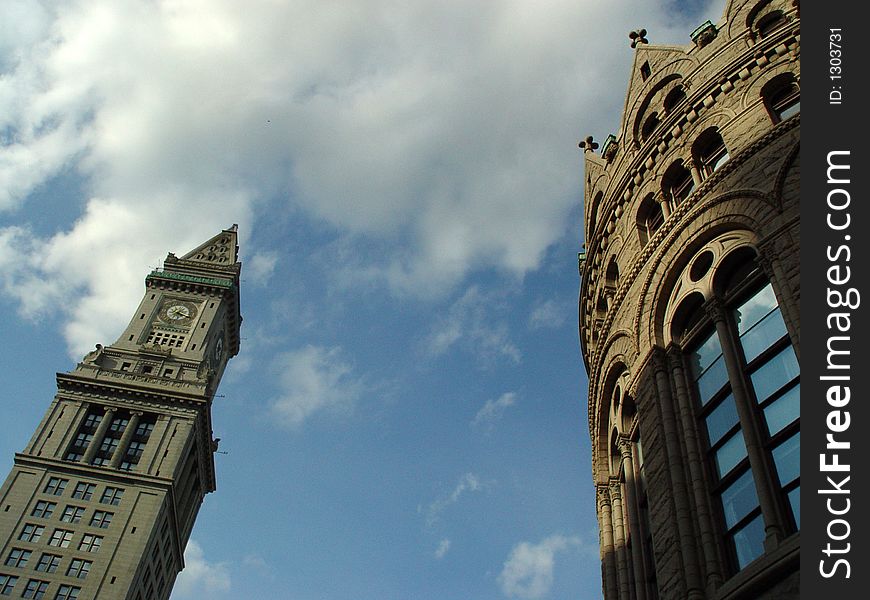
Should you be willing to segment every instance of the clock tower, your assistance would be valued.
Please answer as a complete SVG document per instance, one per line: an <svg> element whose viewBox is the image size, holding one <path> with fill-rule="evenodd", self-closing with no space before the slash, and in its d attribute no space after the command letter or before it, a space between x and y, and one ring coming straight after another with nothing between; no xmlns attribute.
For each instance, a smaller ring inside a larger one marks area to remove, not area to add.
<svg viewBox="0 0 870 600"><path fill-rule="evenodd" d="M144 298L117 342L105 347L99 344L70 372L57 374L57 393L24 451L16 454L12 470L0 491L0 595L50 600L156 600L169 598L177 574L184 568L183 553L204 495L216 489L213 454L219 446L211 427L211 404L228 360L238 352L240 323L237 230L235 224L180 258L170 252L162 268L146 275Z"/></svg>

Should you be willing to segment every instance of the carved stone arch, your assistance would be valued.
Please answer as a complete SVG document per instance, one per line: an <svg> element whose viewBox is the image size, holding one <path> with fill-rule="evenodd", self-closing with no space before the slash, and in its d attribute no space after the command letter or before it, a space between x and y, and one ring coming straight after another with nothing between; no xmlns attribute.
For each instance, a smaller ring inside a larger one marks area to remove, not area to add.
<svg viewBox="0 0 870 600"><path fill-rule="evenodd" d="M791 74L799 84L800 80L800 74L795 72L795 65L785 57L779 61L769 65L763 69L758 70L745 84L740 99L740 107L745 110L763 103L763 97L762 90L767 83L777 77Z"/></svg>
<svg viewBox="0 0 870 600"><path fill-rule="evenodd" d="M607 386L616 369L620 364L624 370L628 370L636 359L637 354L635 350L636 345L628 330L619 330L609 337L602 346L600 356L604 357L599 363L599 368L591 367L589 375L589 394L588 415L590 426L590 433L594 438L594 433L597 429L601 414L600 407L595 406L596 399L609 399Z"/></svg>
<svg viewBox="0 0 870 600"><path fill-rule="evenodd" d="M708 112L704 112L701 117L685 130L683 134L685 145L691 148L700 135L712 128L718 129L729 150L733 152L735 144L733 139L730 139L730 130L733 126L740 127L737 117L737 112L728 107L717 106L716 110Z"/></svg>
<svg viewBox="0 0 870 600"><path fill-rule="evenodd" d="M798 140L791 149L777 175L773 193L778 211L782 212L784 210L786 203L784 196L787 181L790 179L796 180L796 185L787 187L797 190L799 186L800 176L800 141ZM799 194L795 194L794 199L795 202L799 201Z"/></svg>
<svg viewBox="0 0 870 600"><path fill-rule="evenodd" d="M593 467L599 473L609 475L611 466L610 443L612 431L611 415L613 394L619 381L628 371L628 366L621 355L616 355L609 364L598 390L593 397L596 398L595 406L590 405L590 409L594 411L594 420L589 420L592 425L590 433L593 441Z"/></svg>
<svg viewBox="0 0 870 600"><path fill-rule="evenodd" d="M757 243L760 221L737 211L718 211L710 210L716 205L726 203L737 198L759 197L764 195L754 191L727 192L710 202L705 202L692 213L682 220L678 228L671 232L666 241L659 246L663 249L650 258L647 274L639 289L639 297L644 300L638 303L633 327L638 344L638 352L642 354L654 346L667 347L663 326L667 308L667 300L685 265L674 262L679 258L690 259L682 249L697 251L706 241L728 230L741 229L753 232L753 243Z"/></svg>
<svg viewBox="0 0 870 600"><path fill-rule="evenodd" d="M733 39L750 33L752 24L755 19L766 10L775 6L779 6L784 9L787 7L786 3L775 0L759 0L751 1L732 0L726 10L725 14L729 15L728 23L725 28L729 37ZM739 4L744 4L739 8L734 7Z"/></svg>
<svg viewBox="0 0 870 600"><path fill-rule="evenodd" d="M641 142L641 129L651 108L657 112L663 112L658 104L662 104L666 93L679 82L683 81L683 76L674 69L673 65L682 63L684 59L667 64L660 72L668 71L670 67L672 71L657 80L643 96L637 99L634 106L625 113L633 116L630 122L630 137L637 143Z"/></svg>

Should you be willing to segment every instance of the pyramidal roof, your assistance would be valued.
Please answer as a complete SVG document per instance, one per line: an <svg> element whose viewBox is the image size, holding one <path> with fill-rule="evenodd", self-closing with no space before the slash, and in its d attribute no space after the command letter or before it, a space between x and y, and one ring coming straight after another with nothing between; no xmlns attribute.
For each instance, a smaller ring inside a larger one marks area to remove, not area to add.
<svg viewBox="0 0 870 600"><path fill-rule="evenodd" d="M238 245L237 224L234 224L231 228L224 230L193 250L182 256L180 260L207 264L213 266L223 266L228 267L234 265L238 260Z"/></svg>

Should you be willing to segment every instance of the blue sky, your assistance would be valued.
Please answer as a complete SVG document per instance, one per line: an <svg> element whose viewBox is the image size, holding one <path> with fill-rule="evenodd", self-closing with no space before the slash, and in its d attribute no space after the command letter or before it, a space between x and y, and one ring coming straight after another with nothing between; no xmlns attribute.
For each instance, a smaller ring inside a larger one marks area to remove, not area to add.
<svg viewBox="0 0 870 600"><path fill-rule="evenodd" d="M241 353L231 362L214 406L214 427L224 453L217 455L218 489L203 505L173 598L367 600L601 598L583 370L576 329L577 253L582 243L582 162L576 142L591 133L599 140L617 129L631 58L627 32L643 25L653 43L687 43L690 30L721 15L723 2L452 1L279 2L98 0L54 2L7 0L0 7L0 304L4 337L0 367L5 393L0 430L0 468L7 472L15 452L23 448L54 393L54 372L69 370L95 343L113 343L139 302L145 276L169 251L183 254L222 229L238 222L243 265Z"/></svg>

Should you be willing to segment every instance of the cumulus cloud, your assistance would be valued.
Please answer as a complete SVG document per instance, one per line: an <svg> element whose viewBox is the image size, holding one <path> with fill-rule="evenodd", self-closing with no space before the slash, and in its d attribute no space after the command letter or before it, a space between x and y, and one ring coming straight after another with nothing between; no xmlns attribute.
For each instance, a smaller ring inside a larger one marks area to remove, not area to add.
<svg viewBox="0 0 870 600"><path fill-rule="evenodd" d="M500 419L506 409L516 403L516 392L508 392L503 394L497 399L489 399L477 413L472 421L472 426L477 426L492 427L494 423Z"/></svg>
<svg viewBox="0 0 870 600"><path fill-rule="evenodd" d="M172 600L193 600L205 597L210 598L220 593L227 592L231 589L231 579L229 567L226 563L214 563L206 560L202 547L192 538L188 543L184 553L185 567L178 577L174 586L172 594Z"/></svg>
<svg viewBox="0 0 870 600"><path fill-rule="evenodd" d="M519 598L530 600L541 598L549 592L553 584L555 559L556 554L580 543L580 538L555 534L536 544L524 541L515 546L508 557L498 578L502 591L508 598Z"/></svg>
<svg viewBox="0 0 870 600"><path fill-rule="evenodd" d="M68 312L67 340L74 355L123 328L130 305L114 298L135 298L141 290L141 271L169 250L183 252L233 223L239 223L243 245L255 221L280 201L354 239L384 241L391 251L360 259L353 269L401 290L427 295L450 289L473 270L489 268L519 276L538 267L546 249L566 231L566 215L577 202L579 158L575 142L621 103L629 52L593 52L623 38L626 12L643 21L654 41L686 28L666 6L628 2L580 3L573 1L475 3L434 0L406 3L376 0L350 5L308 0L281 2L220 0L152 1L75 0L43 4L11 0L0 4L0 210L21 217L31 195L70 171L82 180L85 197L70 198L68 189L55 189L57 201L85 207L81 218L55 232L3 231L19 238L14 260L34 264L30 274L15 276L29 284L29 305ZM135 277L117 278L120 254ZM269 273L268 257L259 258L254 273ZM94 319L95 304L106 312ZM50 260L36 253L48 249Z"/></svg>
<svg viewBox="0 0 870 600"><path fill-rule="evenodd" d="M339 348L328 348L310 345L301 349L284 353L277 357L274 365L279 372L280 396L272 402L272 412L282 424L292 427L298 426L316 412L324 411L345 412L351 410L354 403L361 394L363 387L361 380L354 377L352 366L343 359Z"/></svg>
<svg viewBox="0 0 870 600"><path fill-rule="evenodd" d="M279 257L277 252L263 252L254 254L251 258L246 261L245 268L246 275L245 280L260 285L265 285L271 277L273 273Z"/></svg>
<svg viewBox="0 0 870 600"><path fill-rule="evenodd" d="M551 299L536 301L529 317L529 326L532 330L547 328L556 328L560 327L566 322L570 309L567 305Z"/></svg>
<svg viewBox="0 0 870 600"><path fill-rule="evenodd" d="M437 520L443 511L453 504L457 503L462 496L470 492L476 492L483 489L483 485L477 475L469 472L464 474L450 493L437 499L430 503L426 510L426 521L429 526L433 525Z"/></svg>
<svg viewBox="0 0 870 600"><path fill-rule="evenodd" d="M448 539L442 539L439 543L434 554L436 559L442 559L447 553L451 545L451 541Z"/></svg>
<svg viewBox="0 0 870 600"><path fill-rule="evenodd" d="M498 315L504 308L504 300L499 294L482 290L477 286L470 286L463 295L450 306L445 315L438 319L424 342L426 350L431 356L439 356L446 353L459 343L477 356L486 365L497 359L506 359L513 363L519 363L522 357L519 349L510 338L507 322L498 320Z"/></svg>

